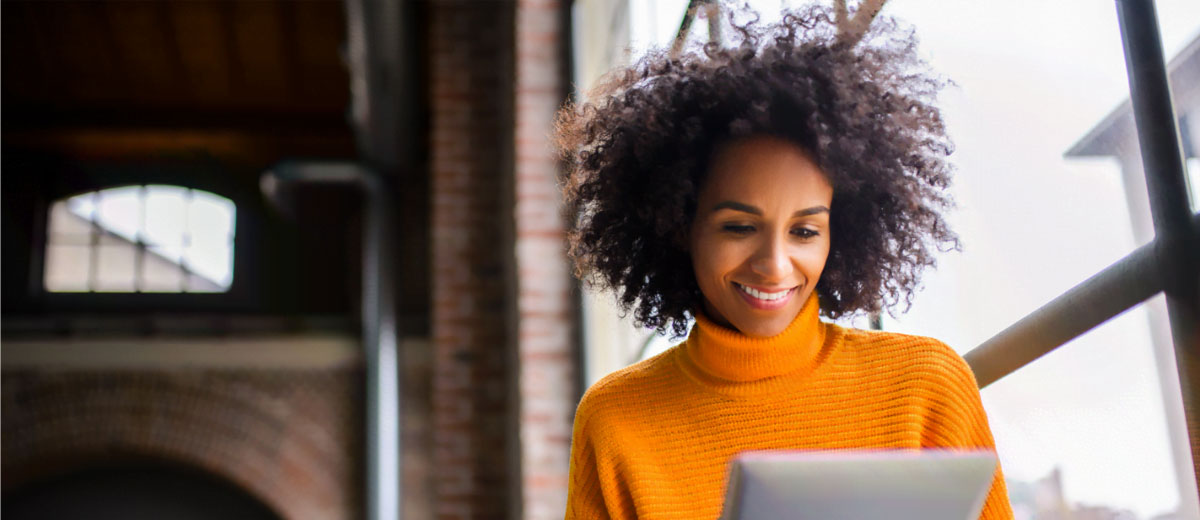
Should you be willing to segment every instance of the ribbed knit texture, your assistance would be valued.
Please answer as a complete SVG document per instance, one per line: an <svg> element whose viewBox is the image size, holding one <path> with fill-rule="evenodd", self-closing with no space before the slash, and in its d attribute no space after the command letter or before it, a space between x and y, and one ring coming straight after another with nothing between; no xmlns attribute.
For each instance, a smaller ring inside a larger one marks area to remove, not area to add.
<svg viewBox="0 0 1200 520"><path fill-rule="evenodd" d="M699 316L687 340L662 354L609 375L590 388L579 405L575 419L566 519L716 519L721 511L730 458L748 450L825 450L942 448L995 449L973 374L959 354L932 338L848 329L819 321L815 294L788 328L773 338L751 338ZM981 518L988 520L1013 518L1001 472L998 468Z"/></svg>

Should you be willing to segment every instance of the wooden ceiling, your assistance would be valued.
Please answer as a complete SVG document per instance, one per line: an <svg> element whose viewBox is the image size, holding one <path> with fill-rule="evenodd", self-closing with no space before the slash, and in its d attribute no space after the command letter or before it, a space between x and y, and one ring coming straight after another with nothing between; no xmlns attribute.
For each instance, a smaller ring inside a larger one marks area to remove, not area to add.
<svg viewBox="0 0 1200 520"><path fill-rule="evenodd" d="M127 154L176 147L212 147L213 154L232 153L339 155L353 152L353 138L345 116L349 102L349 78L340 54L345 34L344 8L339 0L7 0L0 4L0 37L4 146L60 149L66 155L112 154L114 145Z"/></svg>

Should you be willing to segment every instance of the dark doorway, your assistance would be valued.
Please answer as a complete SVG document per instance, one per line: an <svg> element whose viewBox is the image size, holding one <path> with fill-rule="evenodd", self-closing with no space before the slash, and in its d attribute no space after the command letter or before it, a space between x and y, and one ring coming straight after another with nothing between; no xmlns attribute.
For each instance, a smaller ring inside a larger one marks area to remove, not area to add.
<svg viewBox="0 0 1200 520"><path fill-rule="evenodd" d="M8 520L35 519L87 519L91 520L144 519L203 520L218 518L225 520L280 520L279 516L244 490L220 478L188 468L156 464L152 465L117 466L91 468L33 482L4 494L0 513Z"/></svg>

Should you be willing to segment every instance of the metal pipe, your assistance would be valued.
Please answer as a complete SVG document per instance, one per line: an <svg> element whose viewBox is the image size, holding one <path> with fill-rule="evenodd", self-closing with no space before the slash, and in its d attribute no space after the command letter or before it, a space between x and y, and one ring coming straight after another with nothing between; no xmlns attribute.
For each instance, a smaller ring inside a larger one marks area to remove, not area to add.
<svg viewBox="0 0 1200 520"><path fill-rule="evenodd" d="M1161 241L1156 240L1145 245L1036 310L964 355L976 376L979 386L983 388L1024 366L1109 319L1134 306L1163 290L1165 282L1161 267L1169 261L1168 256L1175 253L1163 245ZM1191 218L1191 242L1200 242L1200 212Z"/></svg>
<svg viewBox="0 0 1200 520"><path fill-rule="evenodd" d="M270 199L278 201L280 189L286 182L355 185L361 188L367 200L363 230L362 287L362 326L366 379L366 410L367 518L373 520L395 520L401 518L399 494L401 489L400 452L401 425L398 344L398 332L395 315L394 281L390 267L395 265L392 256L394 252L388 231L394 228L385 185L378 175L364 166L349 162L307 162L286 161L276 165L261 177L262 190Z"/></svg>
<svg viewBox="0 0 1200 520"><path fill-rule="evenodd" d="M1156 241L1145 245L1054 299L968 352L964 357L973 370L979 386L983 388L1037 359L1087 331L1158 293L1163 286L1158 271L1161 260L1160 244Z"/></svg>
<svg viewBox="0 0 1200 520"><path fill-rule="evenodd" d="M1166 252L1161 267L1185 413L1192 452L1193 469L1200 480L1200 438L1200 411L1196 407L1200 402L1200 339L1197 335L1196 321L1200 316L1200 277L1197 273L1200 243L1195 237L1197 225L1191 217L1184 175L1184 162L1154 4L1151 0L1117 0L1116 4L1127 68L1131 102L1142 156L1156 238Z"/></svg>

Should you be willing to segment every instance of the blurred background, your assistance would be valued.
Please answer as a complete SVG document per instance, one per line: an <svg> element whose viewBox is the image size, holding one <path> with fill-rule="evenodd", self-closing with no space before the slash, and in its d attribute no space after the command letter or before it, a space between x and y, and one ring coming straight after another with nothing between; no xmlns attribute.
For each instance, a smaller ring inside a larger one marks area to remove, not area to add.
<svg viewBox="0 0 1200 520"><path fill-rule="evenodd" d="M554 112L565 100L578 99L606 71L673 44L687 9L688 0L186 0L0 1L3 269L0 336L3 514L16 518L562 518L572 417L582 389L605 374L668 348L675 341L631 326L604 295L586 294L571 280L558 204L559 161L549 144ZM893 0L883 10L915 28L923 57L954 84L940 99L956 149L955 224L964 251L944 255L909 311L881 317L884 329L938 337L963 353L1152 238L1114 5L1080 1L990 3ZM982 391L1018 519L1200 519L1164 306L1159 295ZM1156 6L1189 168L1192 212L1200 195L1200 5L1191 0L1160 0ZM758 0L750 3L768 22L800 0ZM690 46L709 40L705 10L688 32Z"/></svg>

